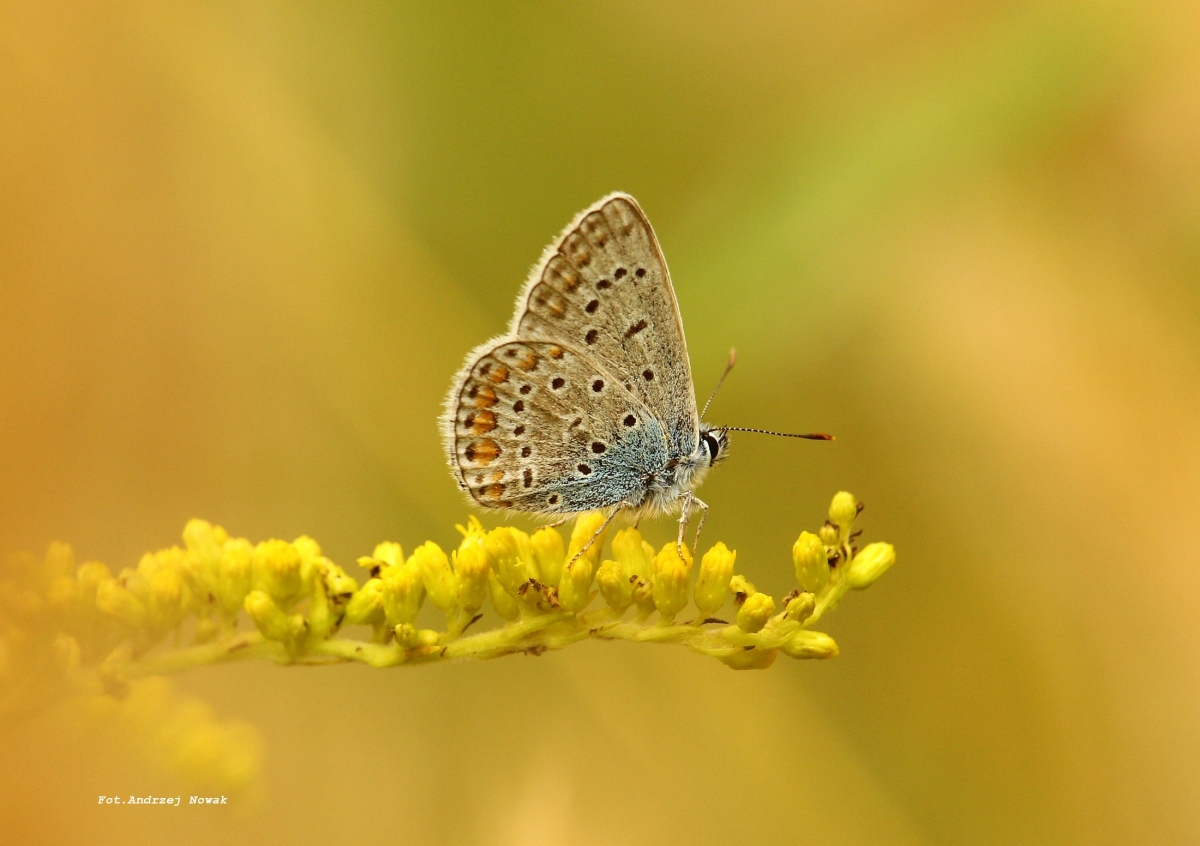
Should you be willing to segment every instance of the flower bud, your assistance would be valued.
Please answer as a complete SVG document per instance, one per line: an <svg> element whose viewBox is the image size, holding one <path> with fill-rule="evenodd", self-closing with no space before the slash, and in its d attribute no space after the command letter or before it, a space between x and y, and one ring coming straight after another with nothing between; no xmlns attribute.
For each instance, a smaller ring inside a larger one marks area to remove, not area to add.
<svg viewBox="0 0 1200 846"><path fill-rule="evenodd" d="M245 538L235 538L226 542L221 551L218 566L218 577L216 596L221 606L227 614L233 615L243 607L245 598L252 588L254 575L253 548Z"/></svg>
<svg viewBox="0 0 1200 846"><path fill-rule="evenodd" d="M836 643L828 634L803 629L798 631L785 643L780 648L790 657L803 659L812 658L822 659L836 657L839 651Z"/></svg>
<svg viewBox="0 0 1200 846"><path fill-rule="evenodd" d="M284 608L297 598L301 591L301 561L300 554L293 545L283 540L273 539L255 545L252 555L252 565L254 572L254 584L256 588L265 592Z"/></svg>
<svg viewBox="0 0 1200 846"><path fill-rule="evenodd" d="M520 607L516 598L505 590L497 578L494 572L490 572L488 578L489 598L494 609L501 618L510 621L516 620L520 613Z"/></svg>
<svg viewBox="0 0 1200 846"><path fill-rule="evenodd" d="M689 552L684 547L684 557L680 557L676 542L667 542L655 557L652 564L654 570L653 587L653 602L663 621L668 623L686 606L689 596L689 586L692 561Z"/></svg>
<svg viewBox="0 0 1200 846"><path fill-rule="evenodd" d="M357 581L346 573L337 565L332 562L325 561L325 576L326 590L330 599L335 602L344 602L349 600L358 589Z"/></svg>
<svg viewBox="0 0 1200 846"><path fill-rule="evenodd" d="M890 543L875 542L868 545L856 554L846 574L847 582L851 588L860 590L868 587L895 563L896 558L894 548Z"/></svg>
<svg viewBox="0 0 1200 846"><path fill-rule="evenodd" d="M718 611L724 604L729 594L729 586L736 558L736 552L728 550L723 542L719 542L703 556L694 592L694 600L702 618L710 616Z"/></svg>
<svg viewBox="0 0 1200 846"><path fill-rule="evenodd" d="M829 580L830 573L825 550L825 546L817 536L804 530L793 546L792 553L796 579L802 589L811 592L818 592Z"/></svg>
<svg viewBox="0 0 1200 846"><path fill-rule="evenodd" d="M810 617L815 609L816 602L814 594L807 592L802 592L791 598L786 605L785 612L787 620L802 623Z"/></svg>
<svg viewBox="0 0 1200 846"><path fill-rule="evenodd" d="M735 670L749 670L769 668L774 662L777 655L777 648L759 648L747 649L734 655L720 658L723 663Z"/></svg>
<svg viewBox="0 0 1200 846"><path fill-rule="evenodd" d="M377 545L374 550L372 557L385 566L397 566L405 563L405 559L401 545L393 542L384 542Z"/></svg>
<svg viewBox="0 0 1200 846"><path fill-rule="evenodd" d="M248 594L244 602L244 608L249 616L263 636L269 640L284 642L291 639L292 629L287 616L267 592L260 590L255 590Z"/></svg>
<svg viewBox="0 0 1200 846"><path fill-rule="evenodd" d="M542 527L533 534L530 541L533 558L536 563L537 576L544 584L556 586L560 583L561 572L565 562L564 543L561 535L554 527Z"/></svg>
<svg viewBox="0 0 1200 846"><path fill-rule="evenodd" d="M298 553L300 560L300 593L305 594L310 593L322 557L319 545L316 541L307 536L301 536L292 542L292 546Z"/></svg>
<svg viewBox="0 0 1200 846"><path fill-rule="evenodd" d="M84 563L78 568L76 577L79 587L80 601L85 605L94 605L98 587L103 582L112 578L110 569L104 563L92 561Z"/></svg>
<svg viewBox="0 0 1200 846"><path fill-rule="evenodd" d="M605 560L596 573L596 583L606 603L615 611L623 612L633 603L633 585L625 574L621 565L612 560Z"/></svg>
<svg viewBox="0 0 1200 846"><path fill-rule="evenodd" d="M402 647L408 649L433 646L437 644L440 636L438 632L428 629L417 630L410 622L394 626L394 632L397 643Z"/></svg>
<svg viewBox="0 0 1200 846"><path fill-rule="evenodd" d="M338 621L334 609L334 605L328 594L328 584L325 571L327 559L321 558L317 566L311 596L306 615L309 631L312 637L319 639L325 639L332 633Z"/></svg>
<svg viewBox="0 0 1200 846"><path fill-rule="evenodd" d="M858 503L855 497L849 492L843 491L838 493L833 497L829 510L829 518L841 531L842 538L846 536L858 513Z"/></svg>
<svg viewBox="0 0 1200 846"><path fill-rule="evenodd" d="M735 603L740 607L747 597L753 594L757 593L755 586L751 583L741 574L737 574L732 577L730 581L729 588L734 595Z"/></svg>
<svg viewBox="0 0 1200 846"><path fill-rule="evenodd" d="M824 546L829 547L836 546L840 540L837 527L828 521L818 530L818 536Z"/></svg>
<svg viewBox="0 0 1200 846"><path fill-rule="evenodd" d="M228 535L224 529L218 526L214 526L207 521L198 519L191 519L185 526L182 535L187 551L198 554L206 567L214 567L218 559L223 545L228 539Z"/></svg>
<svg viewBox="0 0 1200 846"><path fill-rule="evenodd" d="M738 627L747 632L753 633L761 630L774 613L775 605L773 598L764 593L752 593L746 599L738 610L736 619Z"/></svg>
<svg viewBox="0 0 1200 846"><path fill-rule="evenodd" d="M365 583L362 588L353 594L346 606L344 619L347 624L356 625L374 625L383 621L384 615L382 581L378 578L372 578Z"/></svg>
<svg viewBox="0 0 1200 846"><path fill-rule="evenodd" d="M561 607L575 614L585 609L591 600L591 585L596 569L594 560L590 554L584 554L563 568L558 589L558 600Z"/></svg>
<svg viewBox="0 0 1200 846"><path fill-rule="evenodd" d="M530 580L531 574L522 551L521 538L517 531L509 527L499 527L486 534L484 541L485 548L490 556L495 573L500 583L507 592L514 597L519 594L521 586Z"/></svg>
<svg viewBox="0 0 1200 846"><path fill-rule="evenodd" d="M488 593L488 577L491 570L491 561L486 549L483 534L479 532L473 532L466 535L455 555L454 568L458 578L458 605L472 615L481 608Z"/></svg>
<svg viewBox="0 0 1200 846"><path fill-rule="evenodd" d="M636 528L628 528L616 533L613 539L612 546L615 559L622 567L627 576L639 576L649 581L652 573L651 563L655 556L655 552L651 546L644 541Z"/></svg>
<svg viewBox="0 0 1200 846"><path fill-rule="evenodd" d="M219 581L219 564L222 547L228 539L228 534L221 527L213 525L204 520L192 519L186 524L182 534L186 550L179 562L183 575L194 596L206 604L216 594Z"/></svg>
<svg viewBox="0 0 1200 846"><path fill-rule="evenodd" d="M458 585L456 576L444 551L436 544L430 541L417 548L409 560L415 561L424 582L430 601L442 611L448 611L456 606Z"/></svg>
<svg viewBox="0 0 1200 846"><path fill-rule="evenodd" d="M146 611L144 603L131 591L120 584L114 578L103 582L97 587L96 605L100 610L116 618L131 628L142 628L146 619Z"/></svg>
<svg viewBox="0 0 1200 846"><path fill-rule="evenodd" d="M421 571L416 562L411 559L398 565L385 567L379 578L370 580L379 582L381 592L384 615L389 626L413 622L419 611L426 592Z"/></svg>
<svg viewBox="0 0 1200 846"><path fill-rule="evenodd" d="M51 580L46 592L46 601L59 615L64 616L74 613L80 598L80 587L76 580L69 576L57 576Z"/></svg>
<svg viewBox="0 0 1200 846"><path fill-rule="evenodd" d="M587 545L587 550L582 557L590 558L593 573L599 558L604 539L604 535L601 529L606 523L605 515L599 511L592 511L579 515L576 519L566 557L567 562L574 559L577 553Z"/></svg>
<svg viewBox="0 0 1200 846"><path fill-rule="evenodd" d="M183 599L184 585L179 569L172 567L164 567L154 574L150 586L150 605L151 617L157 627L170 628L178 624L183 616Z"/></svg>

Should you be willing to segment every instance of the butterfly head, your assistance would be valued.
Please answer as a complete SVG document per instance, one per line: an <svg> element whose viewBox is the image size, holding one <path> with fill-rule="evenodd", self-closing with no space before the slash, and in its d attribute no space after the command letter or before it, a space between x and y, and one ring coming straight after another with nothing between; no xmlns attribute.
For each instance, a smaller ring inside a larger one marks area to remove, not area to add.
<svg viewBox="0 0 1200 846"><path fill-rule="evenodd" d="M719 428L706 424L701 424L700 431L700 442L710 468L725 458L727 454L729 444L727 432L724 428Z"/></svg>

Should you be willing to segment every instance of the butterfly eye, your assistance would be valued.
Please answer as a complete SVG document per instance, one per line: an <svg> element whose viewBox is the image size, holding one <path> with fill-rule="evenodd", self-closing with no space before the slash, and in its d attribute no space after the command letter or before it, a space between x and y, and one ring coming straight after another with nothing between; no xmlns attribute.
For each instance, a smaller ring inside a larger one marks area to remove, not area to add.
<svg viewBox="0 0 1200 846"><path fill-rule="evenodd" d="M708 454L710 467L716 461L720 451L720 444L716 437L706 431L702 436L702 441Z"/></svg>

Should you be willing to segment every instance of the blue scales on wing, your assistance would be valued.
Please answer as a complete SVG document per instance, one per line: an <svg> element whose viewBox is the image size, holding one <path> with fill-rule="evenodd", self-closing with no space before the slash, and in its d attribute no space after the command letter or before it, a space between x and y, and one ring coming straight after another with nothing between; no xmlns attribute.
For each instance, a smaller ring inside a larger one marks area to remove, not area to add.
<svg viewBox="0 0 1200 846"><path fill-rule="evenodd" d="M615 505L637 498L646 485L647 469L660 467L667 459L668 443L660 423L621 381L589 356L565 344L509 338L478 349L461 383L455 405L453 457L460 483L481 506L539 512L572 513Z"/></svg>

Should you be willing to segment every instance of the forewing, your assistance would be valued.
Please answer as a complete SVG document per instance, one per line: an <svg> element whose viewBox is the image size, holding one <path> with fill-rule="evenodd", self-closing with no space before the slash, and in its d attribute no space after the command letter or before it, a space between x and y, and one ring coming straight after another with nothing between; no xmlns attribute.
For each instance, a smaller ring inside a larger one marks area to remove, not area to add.
<svg viewBox="0 0 1200 846"><path fill-rule="evenodd" d="M586 354L561 343L504 338L477 349L459 377L451 403L454 417L445 419L447 445L459 484L480 506L528 511L571 513L639 500L645 488L648 471L666 462L666 443L661 426L641 400L625 389L609 370Z"/></svg>
<svg viewBox="0 0 1200 846"><path fill-rule="evenodd" d="M673 456L689 455L697 448L698 416L681 318L665 262L651 226L632 196L612 194L581 213L544 255L517 306L512 329L520 338L564 343L578 348L620 379L625 388L638 398L665 427Z"/></svg>

